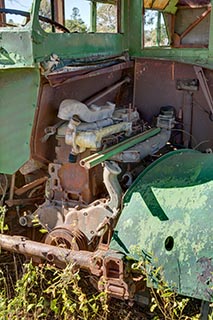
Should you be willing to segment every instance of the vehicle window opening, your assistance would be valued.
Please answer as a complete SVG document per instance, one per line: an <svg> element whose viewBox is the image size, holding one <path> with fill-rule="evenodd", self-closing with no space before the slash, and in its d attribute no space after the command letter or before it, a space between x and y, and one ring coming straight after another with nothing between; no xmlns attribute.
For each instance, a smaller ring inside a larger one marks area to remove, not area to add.
<svg viewBox="0 0 213 320"><path fill-rule="evenodd" d="M145 47L162 46L169 46L170 43L168 35L167 28L165 21L165 19L163 13L155 10L145 10L144 19L144 45Z"/></svg>
<svg viewBox="0 0 213 320"><path fill-rule="evenodd" d="M5 0L0 0L0 27L20 27L25 26L28 21L30 20L30 16L29 14L31 10L32 4L32 0L23 1Z"/></svg>
<svg viewBox="0 0 213 320"><path fill-rule="evenodd" d="M52 10L50 0L41 0L39 12L39 15L53 20L52 17ZM45 21L40 21L40 24L42 28L45 32L48 32L55 31L55 28L48 23L44 22Z"/></svg>
<svg viewBox="0 0 213 320"><path fill-rule="evenodd" d="M89 32L90 30L90 14L91 6L90 1L82 0L66 0L64 1L65 5L65 25L68 30L73 33L75 32L78 33L82 33Z"/></svg>
<svg viewBox="0 0 213 320"><path fill-rule="evenodd" d="M48 0L42 0L40 6L39 15L50 19L59 23L63 25L72 33L87 33L91 32L98 33L116 33L121 32L120 21L120 0L97 0L92 1L84 0L66 0L61 2L60 6L57 6L57 2ZM39 21L41 26L45 32L64 32L61 28L51 24L43 21ZM62 13L58 14L59 10Z"/></svg>
<svg viewBox="0 0 213 320"><path fill-rule="evenodd" d="M97 2L97 6L96 23L96 31L100 33L117 33L118 31L118 10L117 3L115 4L113 4Z"/></svg>
<svg viewBox="0 0 213 320"><path fill-rule="evenodd" d="M194 1L180 0L176 6L172 5L172 1L162 1L160 2L156 0L151 3L147 0L144 0L144 22L143 26L144 32L144 40L143 38L144 47L168 47L168 46L176 48L207 48L209 43L210 18L211 6L210 1Z"/></svg>

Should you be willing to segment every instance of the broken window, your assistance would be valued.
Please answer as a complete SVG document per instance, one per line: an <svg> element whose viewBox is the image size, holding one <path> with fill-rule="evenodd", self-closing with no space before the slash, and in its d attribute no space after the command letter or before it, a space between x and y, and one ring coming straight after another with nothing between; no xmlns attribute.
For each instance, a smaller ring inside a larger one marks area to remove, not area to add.
<svg viewBox="0 0 213 320"><path fill-rule="evenodd" d="M39 15L48 19L52 21L46 22L40 19L40 23L45 32L68 32L75 33L88 32L90 28L90 2L86 0L65 0L64 2L60 1L54 3L54 7L52 7L52 0L42 0L40 6Z"/></svg>
<svg viewBox="0 0 213 320"><path fill-rule="evenodd" d="M41 0L39 14L41 16L49 19L52 20L52 16L51 5L50 0ZM42 19L39 19L41 27L47 32L55 31L54 30L54 28L52 24L41 20Z"/></svg>
<svg viewBox="0 0 213 320"><path fill-rule="evenodd" d="M21 27L26 25L30 18L30 13L32 5L32 0L20 1L10 0L6 0L4 1L0 1L0 27Z"/></svg>
<svg viewBox="0 0 213 320"><path fill-rule="evenodd" d="M67 29L71 32L75 32L79 33L84 32L89 32L90 30L90 12L91 6L90 1L84 0L65 0L65 25Z"/></svg>
<svg viewBox="0 0 213 320"><path fill-rule="evenodd" d="M180 48L208 47L209 39L210 20L211 4L209 0L181 0L177 1L167 0L144 0L144 47L157 46L167 46L169 45L173 47Z"/></svg>
<svg viewBox="0 0 213 320"><path fill-rule="evenodd" d="M59 22L64 25L67 30L72 33L84 33L88 32L107 33L115 33L119 32L120 20L119 9L120 5L120 0L65 0L64 3L60 1L61 8L56 8L57 0L55 3L55 8L52 8L51 5L52 1L48 0L41 0L39 15L47 18L53 22ZM43 29L47 32L64 32L62 28L59 27L50 21L48 22L40 19L40 23ZM58 14L57 11L61 11L64 19L57 19Z"/></svg>
<svg viewBox="0 0 213 320"><path fill-rule="evenodd" d="M144 46L146 47L161 46L168 46L169 44L169 37L168 39L167 29L163 13L155 10L145 10L144 19Z"/></svg>
<svg viewBox="0 0 213 320"><path fill-rule="evenodd" d="M103 3L97 2L97 6L96 23L96 30L97 32L110 33L114 33L118 32L118 12L117 3Z"/></svg>

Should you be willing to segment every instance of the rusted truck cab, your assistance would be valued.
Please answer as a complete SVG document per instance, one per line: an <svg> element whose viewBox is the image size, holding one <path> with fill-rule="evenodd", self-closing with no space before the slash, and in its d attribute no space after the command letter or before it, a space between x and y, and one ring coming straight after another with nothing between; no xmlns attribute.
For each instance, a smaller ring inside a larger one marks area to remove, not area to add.
<svg viewBox="0 0 213 320"><path fill-rule="evenodd" d="M213 151L213 16L211 0L192 1L186 0L175 1L81 0L76 8L76 2L59 0L45 1L33 0L24 11L19 5L12 7L10 1L0 1L0 160L1 204L7 207L6 216L13 215L8 235L0 235L0 244L3 249L22 253L35 259L47 260L62 267L68 262L74 260L83 268L93 274L99 290L107 289L113 296L125 299L133 298L136 292L144 286L144 279L140 282L131 268L132 259L142 259L154 268L162 267L164 277L171 287L181 294L212 301L213 273L212 231Z"/></svg>

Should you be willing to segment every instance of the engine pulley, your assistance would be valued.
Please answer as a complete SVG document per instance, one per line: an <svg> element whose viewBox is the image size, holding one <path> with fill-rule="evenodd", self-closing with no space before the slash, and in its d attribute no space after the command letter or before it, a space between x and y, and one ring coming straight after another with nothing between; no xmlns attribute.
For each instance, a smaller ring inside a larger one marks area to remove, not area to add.
<svg viewBox="0 0 213 320"><path fill-rule="evenodd" d="M86 237L83 232L70 226L59 226L55 228L46 236L45 241L46 244L74 250L88 250L88 241Z"/></svg>

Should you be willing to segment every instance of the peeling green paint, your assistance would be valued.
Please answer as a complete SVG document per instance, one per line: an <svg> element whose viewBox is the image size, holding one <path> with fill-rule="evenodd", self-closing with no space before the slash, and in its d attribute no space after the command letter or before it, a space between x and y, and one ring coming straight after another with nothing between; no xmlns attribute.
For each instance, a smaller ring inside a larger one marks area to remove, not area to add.
<svg viewBox="0 0 213 320"><path fill-rule="evenodd" d="M170 153L160 159L146 169L127 192L124 198L124 207L116 229L119 238L133 255L135 254L135 249L140 247L140 251L150 252L152 255L152 264L156 267L162 266L164 274L165 280L181 294L207 300L213 300L213 254L212 250L213 230L213 221L212 217L213 211L213 172L212 168L213 162L213 154L204 154L187 150ZM113 239L111 244L111 248L123 251ZM156 201L157 204L150 203L150 199ZM163 213L167 219L162 219L162 211ZM139 258L137 253L134 258Z"/></svg>

